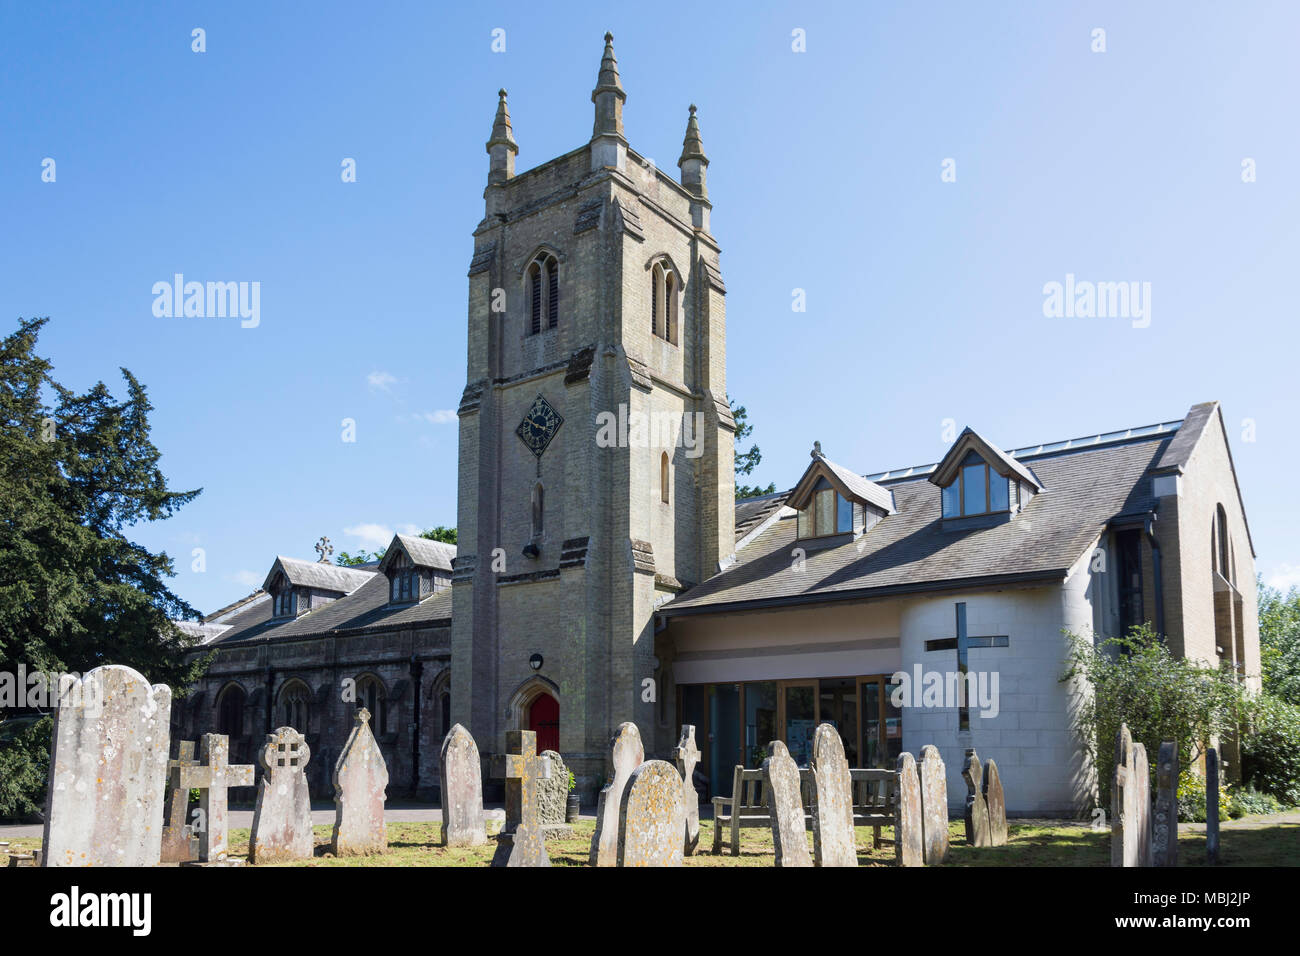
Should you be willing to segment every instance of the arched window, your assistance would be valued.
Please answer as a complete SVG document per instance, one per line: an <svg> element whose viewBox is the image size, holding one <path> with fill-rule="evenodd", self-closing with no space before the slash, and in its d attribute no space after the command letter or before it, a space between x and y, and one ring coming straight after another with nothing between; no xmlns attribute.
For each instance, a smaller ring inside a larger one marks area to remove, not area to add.
<svg viewBox="0 0 1300 956"><path fill-rule="evenodd" d="M554 256L543 252L529 266L527 272L527 284L529 303L529 334L536 334L543 330L543 321L546 328L551 329L558 327L558 304L559 300L558 277L558 263Z"/></svg>
<svg viewBox="0 0 1300 956"><path fill-rule="evenodd" d="M243 737L243 722L246 696L240 685L230 684L222 691L217 704L217 732L232 738Z"/></svg>
<svg viewBox="0 0 1300 956"><path fill-rule="evenodd" d="M356 686L356 705L358 709L363 707L371 713L370 727L377 736L387 733L387 711L385 690L381 682L375 676L367 675L358 679Z"/></svg>
<svg viewBox="0 0 1300 956"><path fill-rule="evenodd" d="M537 538L541 536L544 530L544 487L539 481L533 488L532 499L532 537Z"/></svg>
<svg viewBox="0 0 1300 956"><path fill-rule="evenodd" d="M652 334L676 345L678 337L678 284L676 276L670 267L663 262L656 262L651 271L652 293Z"/></svg>
<svg viewBox="0 0 1300 956"><path fill-rule="evenodd" d="M1225 580L1232 581L1231 553L1226 512L1221 504L1217 506L1214 526L1215 568Z"/></svg>
<svg viewBox="0 0 1300 956"><path fill-rule="evenodd" d="M282 689L280 695L280 706L281 726L291 726L303 734L308 732L311 691L301 680L294 680L287 683Z"/></svg>
<svg viewBox="0 0 1300 956"><path fill-rule="evenodd" d="M670 469L669 457L666 451L661 454L660 468L661 500L664 503L669 503Z"/></svg>

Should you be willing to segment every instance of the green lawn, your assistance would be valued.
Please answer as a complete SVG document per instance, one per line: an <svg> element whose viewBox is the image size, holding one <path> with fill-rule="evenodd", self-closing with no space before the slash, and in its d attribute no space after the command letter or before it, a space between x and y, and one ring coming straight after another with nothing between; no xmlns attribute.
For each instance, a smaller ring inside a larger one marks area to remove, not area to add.
<svg viewBox="0 0 1300 956"><path fill-rule="evenodd" d="M1086 826L1049 826L1010 824L1010 842L1006 847L978 849L964 845L964 832L960 821L950 824L953 845L948 866L1109 866L1109 832L1093 830ZM327 856L330 826L315 826L316 858L278 865L291 866L486 866L492 858L496 843L474 848L444 848L438 845L440 823L389 823L389 852L383 855L337 859ZM1254 829L1227 828L1221 831L1221 864L1300 866L1300 824L1281 824ZM700 854L685 859L686 866L772 866L773 858L771 832L763 829L742 830L741 854L715 856L708 852L712 835L712 822L701 822ZM547 842L553 866L586 866L594 822L582 821L574 825L575 838ZM860 866L894 866L894 846L886 844L872 851L870 827L857 829ZM1205 834L1184 832L1180 836L1180 866L1205 864ZM249 830L231 831L231 854L240 857L247 854ZM12 840L14 849L31 849L40 845L40 839ZM7 866L7 857L0 851L0 866ZM886 827L881 834L888 839L892 831Z"/></svg>

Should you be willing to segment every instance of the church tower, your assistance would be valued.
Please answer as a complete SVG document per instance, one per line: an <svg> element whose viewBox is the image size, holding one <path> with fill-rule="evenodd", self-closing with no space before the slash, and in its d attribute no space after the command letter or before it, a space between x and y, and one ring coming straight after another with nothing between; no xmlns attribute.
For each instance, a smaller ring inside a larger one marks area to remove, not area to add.
<svg viewBox="0 0 1300 956"><path fill-rule="evenodd" d="M469 274L467 382L459 408L458 549L453 578L452 719L469 727L483 752L501 752L507 729L537 729L539 749L560 750L585 796L603 775L611 736L622 721L636 721L649 754L663 755L677 740L674 702L655 654L655 608L682 588L712 575L734 546L734 424L725 392L725 296L717 243L709 231L708 166L694 105L690 107L677 180L634 151L623 134L624 89L608 33L595 87L593 134L588 144L517 175L517 151L505 89L501 91L490 138L484 218L475 230Z"/></svg>

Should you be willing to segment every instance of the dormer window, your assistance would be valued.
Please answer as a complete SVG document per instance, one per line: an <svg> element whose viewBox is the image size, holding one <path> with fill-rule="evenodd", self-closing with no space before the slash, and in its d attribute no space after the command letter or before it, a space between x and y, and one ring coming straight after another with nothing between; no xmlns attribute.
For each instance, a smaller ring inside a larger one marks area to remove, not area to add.
<svg viewBox="0 0 1300 956"><path fill-rule="evenodd" d="M284 574L279 574L271 588L273 598L273 617L283 617L294 616L296 611L295 593Z"/></svg>
<svg viewBox="0 0 1300 956"><path fill-rule="evenodd" d="M417 571L405 554L399 553L389 566L387 571L390 581L390 603L397 604L410 603L416 600L419 592Z"/></svg>
<svg viewBox="0 0 1300 956"><path fill-rule="evenodd" d="M821 477L815 486L807 506L798 511L798 537L805 538L829 536L853 531L853 502L838 493L826 478Z"/></svg>
<svg viewBox="0 0 1300 956"><path fill-rule="evenodd" d="M963 459L954 480L942 489L942 513L944 518L951 518L1008 511L1010 507L1010 484L1008 479L990 467L980 455L971 450Z"/></svg>

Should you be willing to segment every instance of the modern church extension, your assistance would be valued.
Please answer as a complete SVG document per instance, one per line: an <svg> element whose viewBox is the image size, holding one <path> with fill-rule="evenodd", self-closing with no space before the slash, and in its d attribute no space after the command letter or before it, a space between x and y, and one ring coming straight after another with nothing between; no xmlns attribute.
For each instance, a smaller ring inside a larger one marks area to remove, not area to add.
<svg viewBox="0 0 1300 956"><path fill-rule="evenodd" d="M593 138L577 149L521 174L504 90L491 131L484 217L475 230L469 267L467 381L459 408L458 548L398 534L378 564L352 568L276 557L260 591L192 626L217 656L195 693L172 709L179 734L229 733L233 762L248 762L264 734L285 723L304 731L315 756L308 771L322 795L357 706L368 707L397 792L436 789L440 743L453 722L468 726L485 757L503 750L507 730L531 729L575 771L584 801L606 777L610 737L623 720L638 724L649 756L667 757L683 723L695 724L709 795L729 791L734 765L758 766L770 741L780 739L805 763L813 727L833 721L853 766L891 765L898 753L937 744L948 769L949 800L960 805L963 749L996 758L1013 813L1078 814L1094 805L1096 781L1071 724L1084 687L1063 680L1069 633L1104 638L1149 621L1178 655L1231 665L1257 686L1260 666L1253 548L1219 405L1194 404L1180 420L1007 451L968 427L937 464L866 475L815 451L798 481L788 492L734 501L734 424L726 395L725 287L710 221L706 159L695 107L690 108L676 180L634 151L623 135L624 92L608 35L595 89ZM598 422L682 422L673 428L597 442ZM962 676L976 691L963 700L947 693Z"/></svg>

